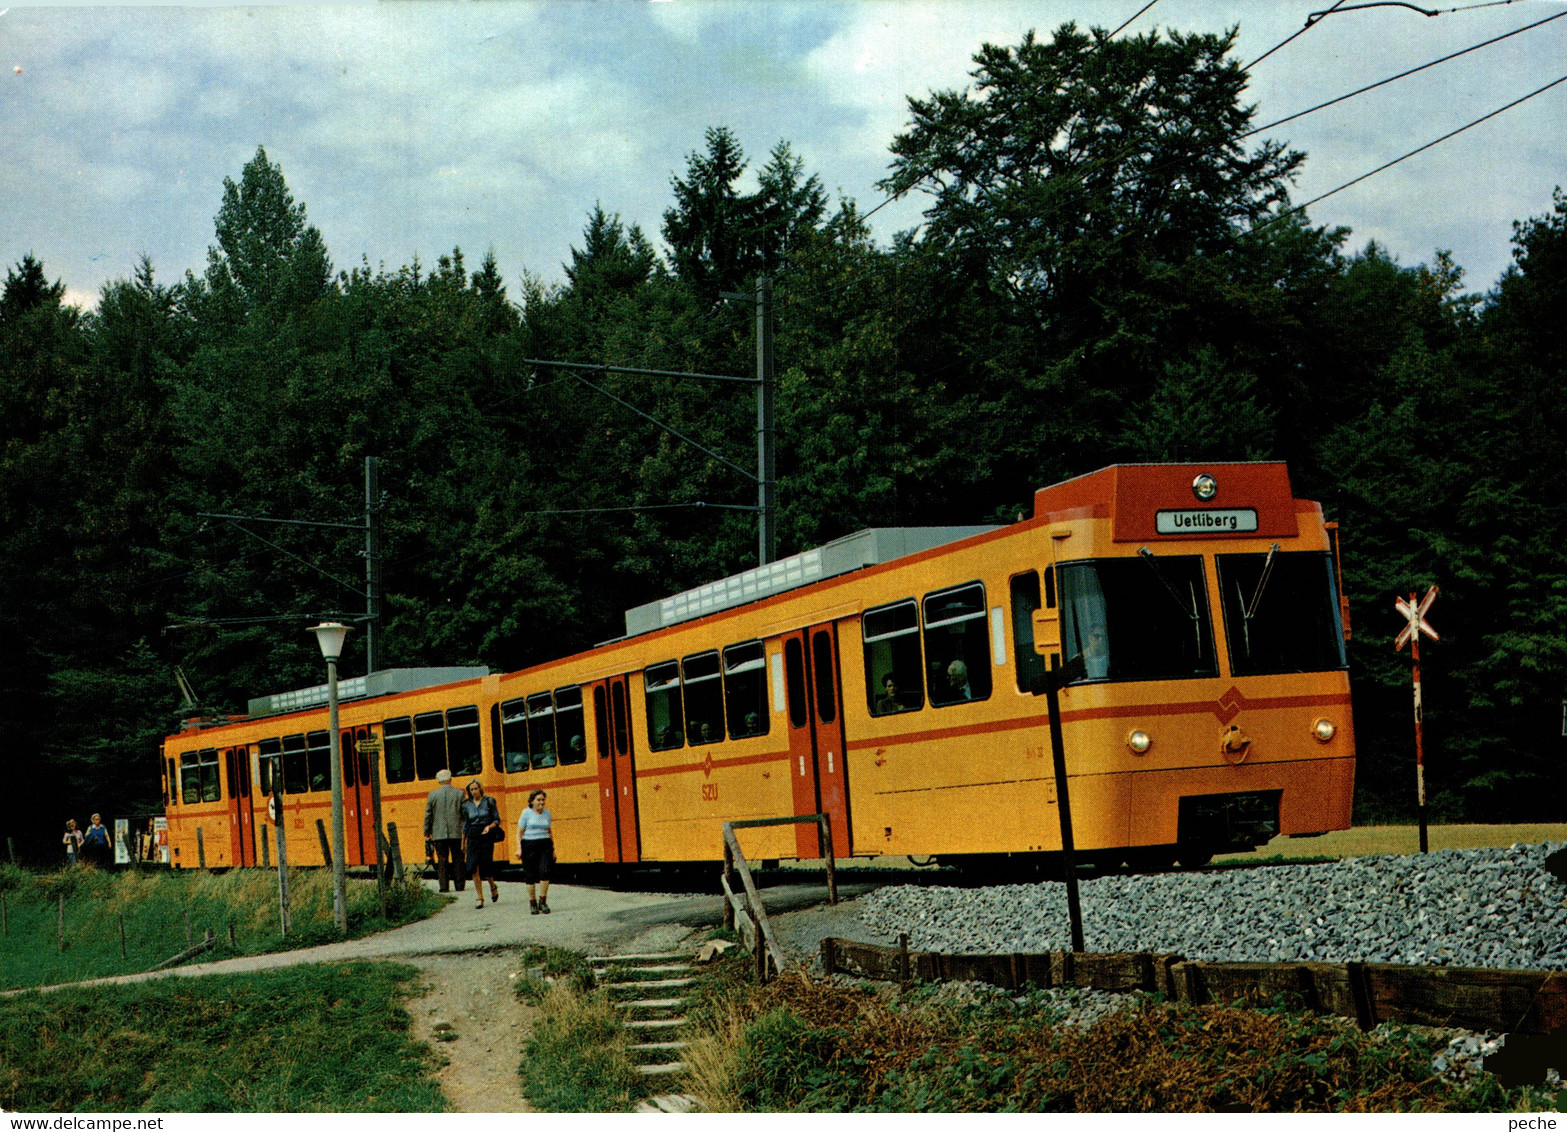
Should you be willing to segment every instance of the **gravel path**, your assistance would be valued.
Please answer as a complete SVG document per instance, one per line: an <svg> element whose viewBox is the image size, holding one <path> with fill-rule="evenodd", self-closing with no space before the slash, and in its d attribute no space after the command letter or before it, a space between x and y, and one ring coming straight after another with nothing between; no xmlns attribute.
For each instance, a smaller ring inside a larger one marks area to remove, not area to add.
<svg viewBox="0 0 1567 1132"><path fill-rule="evenodd" d="M1209 961L1356 961L1527 969L1567 969L1567 886L1541 866L1559 843L1492 849L1446 850L1425 855L1360 857L1324 864L1102 878L1080 884L1086 949L1100 952L1153 951ZM949 952L1041 952L1070 946L1064 885L1051 883L970 889L901 886L879 889L858 903L863 926L883 938L907 931L911 948Z"/></svg>

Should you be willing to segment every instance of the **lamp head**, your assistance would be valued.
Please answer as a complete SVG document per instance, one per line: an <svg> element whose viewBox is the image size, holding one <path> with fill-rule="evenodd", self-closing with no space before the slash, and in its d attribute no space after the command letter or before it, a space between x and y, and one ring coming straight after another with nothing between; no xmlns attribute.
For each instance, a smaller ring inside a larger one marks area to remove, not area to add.
<svg viewBox="0 0 1567 1132"><path fill-rule="evenodd" d="M309 631L314 632L324 659L330 663L335 662L340 658L346 636L351 631L351 627L335 622L326 622L310 627Z"/></svg>

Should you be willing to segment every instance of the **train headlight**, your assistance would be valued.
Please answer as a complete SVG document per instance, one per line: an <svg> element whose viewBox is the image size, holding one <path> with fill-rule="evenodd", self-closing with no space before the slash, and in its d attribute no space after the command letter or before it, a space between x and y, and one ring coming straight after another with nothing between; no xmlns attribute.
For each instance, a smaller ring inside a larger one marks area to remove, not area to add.
<svg viewBox="0 0 1567 1132"><path fill-rule="evenodd" d="M1151 737L1144 731L1139 728L1130 732L1126 740L1127 747L1135 754L1140 755L1145 754L1151 747Z"/></svg>
<svg viewBox="0 0 1567 1132"><path fill-rule="evenodd" d="M1313 737L1319 742L1326 743L1332 739L1336 732L1336 727L1331 721L1325 718L1320 718L1314 722L1311 729Z"/></svg>
<svg viewBox="0 0 1567 1132"><path fill-rule="evenodd" d="M1217 484L1215 478L1206 473L1197 476L1192 483L1192 491L1197 499L1204 502L1212 500L1217 493Z"/></svg>

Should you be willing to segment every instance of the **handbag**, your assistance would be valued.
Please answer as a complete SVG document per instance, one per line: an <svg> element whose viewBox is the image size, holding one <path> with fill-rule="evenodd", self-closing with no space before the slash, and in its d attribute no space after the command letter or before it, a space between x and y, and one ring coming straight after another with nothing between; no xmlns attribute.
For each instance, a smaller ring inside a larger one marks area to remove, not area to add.
<svg viewBox="0 0 1567 1132"><path fill-rule="evenodd" d="M496 825L496 827L485 835L488 841L495 843L499 843L505 841L505 831L500 825Z"/></svg>

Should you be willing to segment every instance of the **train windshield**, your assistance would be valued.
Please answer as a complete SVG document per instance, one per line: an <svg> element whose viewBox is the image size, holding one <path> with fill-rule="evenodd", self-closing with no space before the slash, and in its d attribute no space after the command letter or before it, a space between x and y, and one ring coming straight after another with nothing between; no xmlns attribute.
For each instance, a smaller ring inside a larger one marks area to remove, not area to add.
<svg viewBox="0 0 1567 1132"><path fill-rule="evenodd" d="M1317 552L1279 552L1276 546L1270 553L1216 555L1222 607L1232 670L1236 676L1335 670L1347 667L1332 556Z"/></svg>
<svg viewBox="0 0 1567 1132"><path fill-rule="evenodd" d="M1085 665L1087 682L1211 677L1217 674L1202 559L1198 556L1154 556L1150 553L1140 558L1103 559L1065 564L1059 570L1063 656L1069 661L1081 655Z"/></svg>

